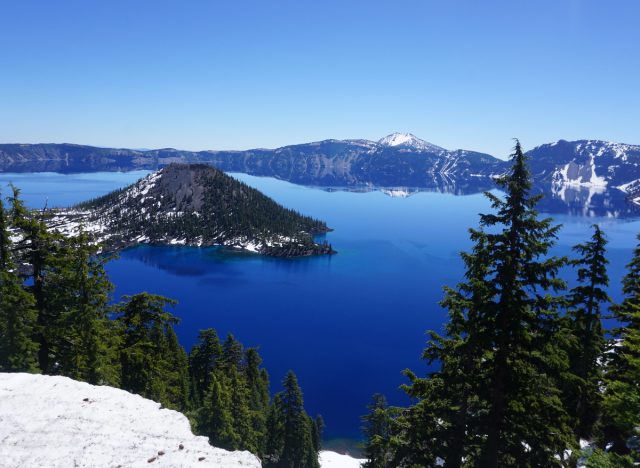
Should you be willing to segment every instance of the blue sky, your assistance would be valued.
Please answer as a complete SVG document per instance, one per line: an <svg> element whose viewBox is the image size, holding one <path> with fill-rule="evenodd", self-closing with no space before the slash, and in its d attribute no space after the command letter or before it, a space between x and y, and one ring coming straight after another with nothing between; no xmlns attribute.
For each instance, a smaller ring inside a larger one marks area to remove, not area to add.
<svg viewBox="0 0 640 468"><path fill-rule="evenodd" d="M278 146L330 138L379 138L393 131L407 131L443 147L475 149L504 157L518 136L527 148L558 139L596 138L640 144L640 2L635 0L441 1L413 0L240 0L218 1L112 0L103 2L82 0L0 0L0 142L61 142L138 148L237 149Z"/></svg>

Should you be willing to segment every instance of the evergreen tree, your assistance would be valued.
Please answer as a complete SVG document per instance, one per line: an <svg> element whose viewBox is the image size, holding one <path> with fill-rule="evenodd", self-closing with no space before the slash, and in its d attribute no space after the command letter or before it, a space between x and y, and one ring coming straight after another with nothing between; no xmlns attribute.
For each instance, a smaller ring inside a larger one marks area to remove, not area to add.
<svg viewBox="0 0 640 468"><path fill-rule="evenodd" d="M192 399L195 405L199 405L203 402L204 394L210 389L212 374L222 354L222 348L215 330L211 328L203 330L200 330L197 343L192 348L189 358L189 369L192 386Z"/></svg>
<svg viewBox="0 0 640 468"><path fill-rule="evenodd" d="M253 431L256 437L258 446L258 454L261 456L265 453L266 447L267 432L266 421L269 408L269 384L268 375L265 369L260 369L261 360L260 356L256 348L250 348L245 351L245 377L247 384L249 409L251 413Z"/></svg>
<svg viewBox="0 0 640 468"><path fill-rule="evenodd" d="M498 182L506 193L504 201L492 193L487 194L497 213L481 215L481 226L490 230L498 228L498 232L483 233L491 256L488 280L494 293L494 298L489 305L493 312L481 330L492 330L483 339L483 350L490 372L489 407L486 429L487 438L482 454L484 466L490 468L513 465L524 466L551 466L560 464L557 456L573 445L573 435L560 397L559 380L568 365L565 349L566 342L557 313L558 299L549 293L563 288L564 284L557 276L559 268L565 264L565 259L547 256L556 239L559 226L552 226L551 219L539 219L535 208L540 196L530 196L531 180L525 156L517 141L509 174Z"/></svg>
<svg viewBox="0 0 640 468"><path fill-rule="evenodd" d="M164 346L167 365L166 379L167 389L167 399L170 403L170 406L183 412L191 407L188 363L188 357L184 349L179 343L178 338L173 328L169 327L166 331L165 338L166 342Z"/></svg>
<svg viewBox="0 0 640 468"><path fill-rule="evenodd" d="M602 370L600 363L605 347L605 341L601 318L601 308L611 301L605 289L608 285L606 250L607 240L598 226L594 224L594 233L590 241L573 247L580 257L571 263L578 267L577 273L579 285L572 289L569 296L570 306L569 314L572 322L572 330L576 340L575 346L570 351L570 371L578 378L573 381L568 392L566 405L570 415L574 418L576 435L580 438L590 439L600 413Z"/></svg>
<svg viewBox="0 0 640 468"><path fill-rule="evenodd" d="M364 453L367 460L363 465L364 468L393 468L392 460L394 457L391 447L392 429L392 418L387 403L386 398L380 394L374 394L371 404L368 407L369 413L363 417L364 425L363 430L366 440L364 448Z"/></svg>
<svg viewBox="0 0 640 468"><path fill-rule="evenodd" d="M439 368L422 380L407 371L411 384L406 387L410 395L419 398L418 403L398 418L400 440L392 445L402 466L432 466L441 458L448 466L481 466L491 468L501 466L553 466L563 463L557 456L574 445L574 439L562 401L559 386L568 368L567 344L568 334L559 315L562 299L554 294L565 286L556 275L567 259L547 256L557 237L558 226L553 226L550 219L539 219L535 207L540 197L531 195L531 182L526 158L518 141L512 156L512 168L498 183L505 190L505 199L487 192L495 213L480 215L480 229L471 229L472 252L463 256L467 270L466 281L455 289L446 289L442 305L450 311L445 337L431 331L430 341L423 355L427 362L439 362Z"/></svg>
<svg viewBox="0 0 640 468"><path fill-rule="evenodd" d="M278 393L274 397L269 409L266 421L266 435L265 450L263 460L266 467L278 467L280 462L284 448L284 419L282 393Z"/></svg>
<svg viewBox="0 0 640 468"><path fill-rule="evenodd" d="M312 420L312 442L313 448L316 453L320 451L322 447L322 436L324 429L325 425L324 420L321 415L317 415L315 419Z"/></svg>
<svg viewBox="0 0 640 468"><path fill-rule="evenodd" d="M32 338L37 319L32 296L24 290L21 279L18 275L12 257L12 245L9 233L9 223L8 214L4 207L4 203L0 197L0 371L8 372L37 372L37 357L38 345Z"/></svg>
<svg viewBox="0 0 640 468"><path fill-rule="evenodd" d="M227 370L234 368L240 372L242 366L244 353L242 345L232 334L228 334L222 346L222 353L221 366Z"/></svg>
<svg viewBox="0 0 640 468"><path fill-rule="evenodd" d="M37 316L37 324L34 328L34 339L38 345L38 366L43 373L52 373L55 369L55 359L52 359L50 332L55 331L59 311L48 307L47 302L46 276L53 256L57 249L57 245L62 238L61 234L50 233L45 223L46 215L46 208L39 213L29 211L20 198L20 190L12 185L12 195L9 199L11 224L16 230L20 238L14 248L22 262L26 263L31 271L31 285L29 289L33 297Z"/></svg>
<svg viewBox="0 0 640 468"><path fill-rule="evenodd" d="M122 330L122 346L120 350L121 370L121 384L122 388L159 402L166 406L177 409L182 408L187 397L181 393L185 391L186 367L186 356L176 349L176 341L172 326L178 322L177 318L164 310L167 305L172 305L176 302L161 296L145 293L127 296L119 307L118 323ZM184 366L184 373L175 371L176 362L182 362Z"/></svg>
<svg viewBox="0 0 640 468"><path fill-rule="evenodd" d="M282 402L283 426L283 438L284 442L281 457L278 466L285 468L315 468L319 466L317 454L313 449L311 433L310 420L304 409L302 393L295 375L292 371L289 371L283 383Z"/></svg>
<svg viewBox="0 0 640 468"><path fill-rule="evenodd" d="M110 317L112 309L109 303L113 286L107 277L104 267L109 258L98 256L98 246L91 244L88 235L82 232L79 236L63 239L56 253L49 261L50 266L46 280L46 298L47 310L55 312L49 315L54 319L47 334L51 355L55 358L56 366L49 371L94 384L119 385L119 361L116 351L118 345L115 325Z"/></svg>
<svg viewBox="0 0 640 468"><path fill-rule="evenodd" d="M231 413L233 421L234 432L238 435L238 442L237 449L248 450L254 453L258 453L258 436L253 426L253 416L249 404L249 390L244 375L240 374L235 367L231 367L228 371L231 394Z"/></svg>
<svg viewBox="0 0 640 468"><path fill-rule="evenodd" d="M477 459L482 442L482 421L478 418L487 412L488 402L488 379L486 351L482 346L491 334L490 319L493 312L492 299L495 293L487 279L491 260L486 234L480 231L471 231L475 244L471 252L461 254L466 267L466 282L460 283L456 289L445 287L445 297L440 304L449 311L449 321L445 326L446 336L442 336L434 331L429 331L430 340L422 356L428 364L439 363L439 369L432 372L425 378L418 378L411 370L404 371L412 383L403 388L413 398L419 401L399 418L406 430L401 444L396 444L394 463L433 465L440 458L450 467L460 467L463 459Z"/></svg>
<svg viewBox="0 0 640 468"><path fill-rule="evenodd" d="M211 444L215 446L231 450L236 449L240 444L239 436L235 433L232 411L231 395L227 380L220 372L216 371L211 374L211 385L205 396L204 405L198 412L198 423L197 425L198 433L207 436Z"/></svg>
<svg viewBox="0 0 640 468"><path fill-rule="evenodd" d="M621 325L613 331L613 339L606 354L605 390L603 400L603 431L602 446L612 443L611 452L621 456L632 454L640 460L640 368L640 244L634 251L632 260L627 267L628 271L623 280L623 291L625 298L621 304L612 308L615 317Z"/></svg>

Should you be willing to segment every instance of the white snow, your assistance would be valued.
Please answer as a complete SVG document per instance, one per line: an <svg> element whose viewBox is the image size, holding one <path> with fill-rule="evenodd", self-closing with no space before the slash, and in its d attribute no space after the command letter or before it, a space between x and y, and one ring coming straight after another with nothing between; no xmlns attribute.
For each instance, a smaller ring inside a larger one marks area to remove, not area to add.
<svg viewBox="0 0 640 468"><path fill-rule="evenodd" d="M379 140L378 144L382 146L394 147L399 146L405 146L420 150L428 150L438 152L444 152L445 150L438 146L418 138L412 134L408 133L401 133L395 132Z"/></svg>
<svg viewBox="0 0 640 468"><path fill-rule="evenodd" d="M216 467L220 468L243 467L261 467L259 460L248 452L231 452L210 446L206 438L193 435L186 417L179 412L160 408L160 404L122 390L104 386L95 386L58 376L46 376L20 373L14 374L0 373L0 464L3 468L34 467L142 467Z"/></svg>
<svg viewBox="0 0 640 468"><path fill-rule="evenodd" d="M53 468L73 467L84 468L130 468L155 467L178 468L258 468L262 465L256 456L246 451L232 452L210 446L207 438L193 435L187 418L179 412L161 408L160 404L123 390L105 386L96 386L59 376L49 376L21 373L0 373L0 467L5 468L42 467ZM321 451L319 457L321 468L359 468L364 461L329 451Z"/></svg>
<svg viewBox="0 0 640 468"><path fill-rule="evenodd" d="M319 456L319 460L322 468L360 468L362 463L366 461L363 459L356 459L346 455L339 454L335 452L327 451L320 451Z"/></svg>
<svg viewBox="0 0 640 468"><path fill-rule="evenodd" d="M581 176L576 179L571 179L568 174L569 169L572 165L576 166L576 163L572 161L563 166L552 175L554 183L578 186L591 187L606 187L608 183L605 177L599 176L596 174L595 157L592 155L588 164L587 167L590 173L589 178ZM579 170L583 171L583 165L577 165Z"/></svg>
<svg viewBox="0 0 640 468"><path fill-rule="evenodd" d="M617 186L618 189L626 193L630 193L630 188L634 189L639 187L640 185L640 179L636 179L627 183Z"/></svg>
<svg viewBox="0 0 640 468"><path fill-rule="evenodd" d="M406 198L410 196L411 194L408 190L404 189L383 189L382 192L387 195L393 198Z"/></svg>

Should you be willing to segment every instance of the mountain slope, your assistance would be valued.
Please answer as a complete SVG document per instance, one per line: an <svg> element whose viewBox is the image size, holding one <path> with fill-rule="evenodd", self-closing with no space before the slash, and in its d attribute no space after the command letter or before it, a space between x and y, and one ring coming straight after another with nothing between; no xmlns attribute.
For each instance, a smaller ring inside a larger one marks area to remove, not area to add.
<svg viewBox="0 0 640 468"><path fill-rule="evenodd" d="M572 142L561 140L554 143L539 146L528 152L531 162L532 170L535 180L549 182L555 185L571 185L593 187L615 187L625 191L632 185L637 185L640 174L640 146L624 144L595 140L581 140Z"/></svg>
<svg viewBox="0 0 640 468"><path fill-rule="evenodd" d="M171 149L141 150L113 149L64 144L0 144L0 171L32 172L39 171L76 172L106 170L156 169L175 162L198 162L212 165L224 171L274 177L300 184L333 187L392 187L423 188L455 193L471 193L494 188L492 177L503 173L508 167L508 162L483 153L464 150L447 150L406 133L394 133L375 142L367 140L327 140L272 149L258 149L243 151L206 151L194 152ZM640 191L640 146L596 140L560 141L539 146L528 152L536 184L547 192L560 186L603 187L618 188L633 196Z"/></svg>
<svg viewBox="0 0 640 468"><path fill-rule="evenodd" d="M4 467L89 467L93 468L134 467L178 467L257 468L261 466L260 461L249 452L231 452L210 446L206 437L193 436L187 418L179 412L160 408L160 404L122 390L104 386L94 386L64 377L27 374L0 374L0 465Z"/></svg>
<svg viewBox="0 0 640 468"><path fill-rule="evenodd" d="M314 243L312 235L329 231L325 223L284 208L258 191L210 166L200 165L172 164L125 188L67 210L58 210L50 221L51 227L67 234L76 234L81 229L91 233L111 250L139 243L174 244L200 246L223 245L274 256L305 256L332 252L328 245Z"/></svg>
<svg viewBox="0 0 640 468"><path fill-rule="evenodd" d="M111 149L65 144L0 144L0 171L31 172L41 171L74 172L106 170L155 169L174 162L191 163L200 162L213 165L224 171L241 172L258 175L267 175L301 183L313 179L317 184L348 185L364 184L421 186L439 184L443 178L446 183L451 177L488 176L501 172L505 165L503 161L485 154L459 150L449 151L408 134L395 133L376 142L365 140L331 140L287 146L274 149L258 149L243 151L205 151L195 152L166 149L143 151L139 150Z"/></svg>

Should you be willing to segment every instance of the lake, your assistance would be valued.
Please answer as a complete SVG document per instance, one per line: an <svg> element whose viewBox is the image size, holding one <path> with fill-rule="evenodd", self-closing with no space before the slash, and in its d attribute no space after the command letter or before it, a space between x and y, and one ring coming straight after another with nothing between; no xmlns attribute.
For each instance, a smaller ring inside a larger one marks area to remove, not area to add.
<svg viewBox="0 0 640 468"><path fill-rule="evenodd" d="M272 389L277 391L288 368L297 372L304 394L306 408L311 415L322 414L326 423L326 438L360 438L360 419L374 391L386 394L393 404L407 403L398 386L405 381L400 372L408 367L422 374L426 368L419 358L424 345L426 329L441 330L446 315L438 305L444 285L455 285L462 277L462 263L457 253L469 247L467 228L477 226L478 213L490 211L488 201L480 194L460 196L422 191L407 197L392 197L380 191L332 191L295 185L274 179L232 174L286 206L324 220L335 230L325 236L338 252L336 256L299 259L275 259L246 254L224 252L214 248L156 247L142 246L125 251L106 268L116 286L115 297L145 291L172 297L180 302L172 312L182 319L176 330L184 346L189 350L201 328L215 327L220 335L232 333L247 346L258 346L272 380ZM22 189L25 200L32 207L69 205L129 184L147 173L140 171L127 173L57 174L0 174L0 187L11 180ZM554 253L569 254L571 246L590 237L592 224L598 222L609 237L611 296L620 298L619 284L640 230L639 218L586 217L575 215L553 215L564 226Z"/></svg>

